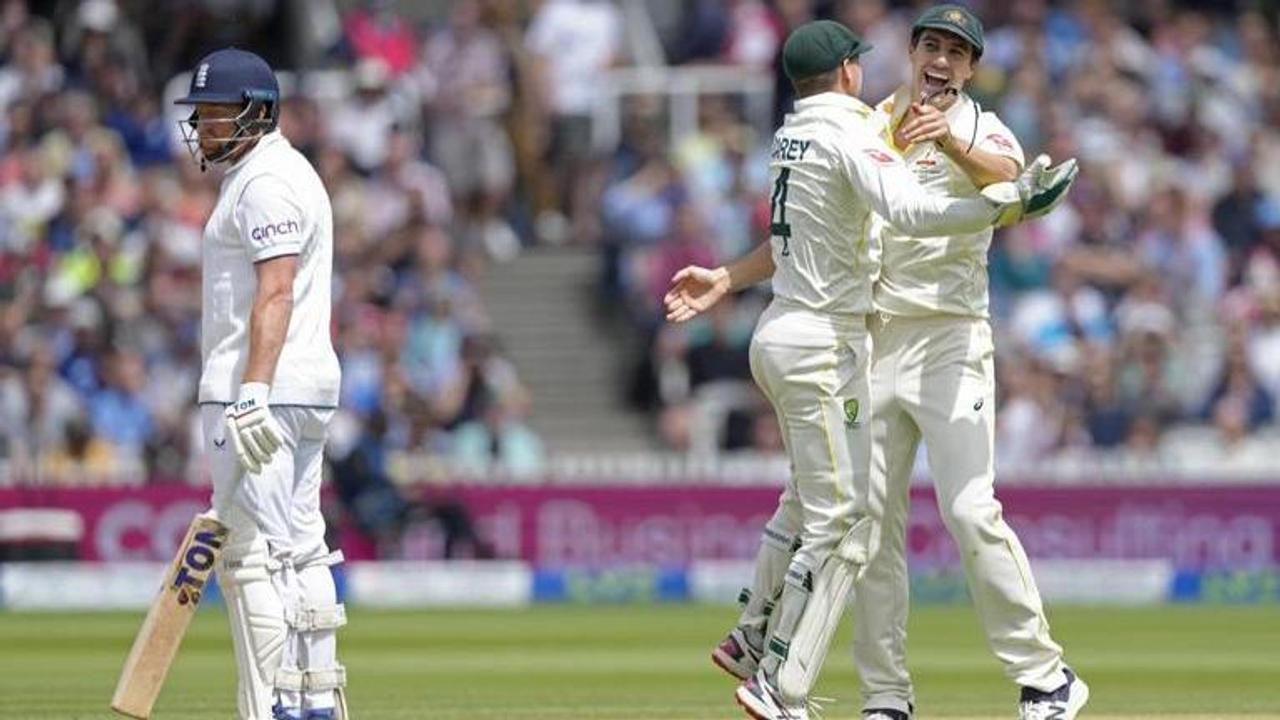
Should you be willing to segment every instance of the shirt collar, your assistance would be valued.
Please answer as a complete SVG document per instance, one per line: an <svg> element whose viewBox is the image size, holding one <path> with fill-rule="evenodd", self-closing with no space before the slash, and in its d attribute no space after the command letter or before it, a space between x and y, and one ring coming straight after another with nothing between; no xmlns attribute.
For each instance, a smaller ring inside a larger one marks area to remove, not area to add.
<svg viewBox="0 0 1280 720"><path fill-rule="evenodd" d="M249 162L251 159L260 154L267 148L276 144L283 142L287 143L287 139L282 134L279 129L275 129L260 138L252 148L243 156L229 167L227 171L228 175L235 172Z"/></svg>
<svg viewBox="0 0 1280 720"><path fill-rule="evenodd" d="M832 91L822 93L796 100L794 110L798 113L810 108L823 107L835 107L865 112L869 112L870 108L858 98L845 94Z"/></svg>
<svg viewBox="0 0 1280 720"><path fill-rule="evenodd" d="M890 127L896 127L908 109L912 101L909 84L904 84L897 89L894 94L881 106L890 113ZM973 101L965 92L961 91L957 99L944 113L949 123L954 129L957 119L963 117L961 113L969 107Z"/></svg>

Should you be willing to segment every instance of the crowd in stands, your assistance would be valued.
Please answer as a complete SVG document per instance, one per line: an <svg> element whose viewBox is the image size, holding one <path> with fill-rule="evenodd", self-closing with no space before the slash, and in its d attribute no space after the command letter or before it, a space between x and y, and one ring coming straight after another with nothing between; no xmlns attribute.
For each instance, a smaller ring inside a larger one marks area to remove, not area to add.
<svg viewBox="0 0 1280 720"><path fill-rule="evenodd" d="M662 323L658 305L671 273L688 262L709 265L734 259L768 234L767 147L771 128L749 121L742 96L701 95L695 132L673 139L663 98L634 94L621 103L618 146L600 147L591 116L606 70L637 61L635 30L650 26L665 62L684 67L735 65L745 75L774 77L774 123L789 109L793 96L776 60L787 31L815 17L835 17L860 31L876 48L863 58L866 101L880 100L906 78L910 21L925 4L869 0L645 0L651 24L632 22L635 7L602 0L304 3L285 0L161 3L124 0L0 1L0 477L127 481L198 476L194 417L202 228L217 194L218 170L204 173L179 144L167 84L208 50L234 43L261 52L282 71L332 71L342 78L340 94L304 80L287 87L280 128L317 168L333 199L336 249L335 340L343 366L343 418L334 424L333 451L373 453L347 466L382 465L377 451L410 449L479 468L494 460L535 473L549 452L528 427L529 395L494 337L478 283L489 269L535 243L575 243L600 250L600 302L648 340L625 390L633 405L651 413L662 445L676 451L780 450L777 424L749 381L746 346L768 288L739 295L702 320L675 328ZM1280 391L1280 87L1276 16L1221 4L1203 10L1169 0L1133 4L1123 12L1100 0L972 2L987 27L987 45L970 93L1009 124L1027 151L1079 157L1083 171L1068 205L1044 221L998 232L989 265L999 380L998 456L1008 467L1110 452L1141 461L1255 463L1265 459Z"/></svg>

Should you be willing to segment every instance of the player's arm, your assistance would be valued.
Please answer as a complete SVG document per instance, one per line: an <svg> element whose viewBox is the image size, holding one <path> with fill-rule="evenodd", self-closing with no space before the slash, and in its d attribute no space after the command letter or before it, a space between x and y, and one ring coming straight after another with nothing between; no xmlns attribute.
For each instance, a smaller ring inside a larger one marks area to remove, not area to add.
<svg viewBox="0 0 1280 720"><path fill-rule="evenodd" d="M243 191L235 213L235 226L248 255L254 264L256 288L249 320L248 356L236 403L227 408L228 433L232 436L237 454L243 466L251 473L258 473L280 446L282 433L268 406L271 386L276 376L278 361L287 336L293 308L293 286L303 242L303 214L291 188L280 177L264 176L250 181Z"/></svg>
<svg viewBox="0 0 1280 720"><path fill-rule="evenodd" d="M676 273L671 282L671 288L664 297L667 320L671 322L684 322L709 309L727 293L749 287L771 277L775 269L770 242L762 242L753 250L729 265L711 269L695 266L687 266Z"/></svg>
<svg viewBox="0 0 1280 720"><path fill-rule="evenodd" d="M860 142L856 140L842 144L837 148L845 173L859 195L866 199L872 209L903 235L919 237L971 234L991 226L997 217L997 208L992 202L982 198L960 199L929 195L901 160L879 137L868 131Z"/></svg>
<svg viewBox="0 0 1280 720"><path fill-rule="evenodd" d="M1021 169L1021 165L1010 157L998 154L976 146L966 151L969 141L960 139L950 134L938 145L942 151L959 166L978 188L997 182L1014 181Z"/></svg>
<svg viewBox="0 0 1280 720"><path fill-rule="evenodd" d="M293 308L293 284L297 266L297 255L283 255L264 260L255 264L257 283L250 319L248 358L242 382L271 384L274 378L279 356L284 344Z"/></svg>
<svg viewBox="0 0 1280 720"><path fill-rule="evenodd" d="M993 183L1015 180L1023 165L1022 155L1010 133L1001 131L991 132L979 129L980 138L961 138L954 134L944 112L930 104L914 103L909 110L906 118L895 134L903 143L933 142L980 188Z"/></svg>

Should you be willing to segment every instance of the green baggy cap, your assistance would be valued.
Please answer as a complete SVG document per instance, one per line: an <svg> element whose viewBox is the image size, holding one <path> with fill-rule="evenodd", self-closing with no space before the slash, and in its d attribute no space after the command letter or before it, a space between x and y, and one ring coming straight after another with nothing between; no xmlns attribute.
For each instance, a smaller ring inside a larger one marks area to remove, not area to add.
<svg viewBox="0 0 1280 720"><path fill-rule="evenodd" d="M917 19L912 28L913 39L925 29L934 29L953 33L970 44L976 57L982 55L984 48L984 33L981 21L968 9L962 6L953 4L941 4L928 9Z"/></svg>
<svg viewBox="0 0 1280 720"><path fill-rule="evenodd" d="M871 45L862 40L857 34L842 24L831 20L819 20L804 24L792 32L785 42L782 55L783 68L788 78L794 81L812 77L839 67L844 60L857 56L871 49Z"/></svg>

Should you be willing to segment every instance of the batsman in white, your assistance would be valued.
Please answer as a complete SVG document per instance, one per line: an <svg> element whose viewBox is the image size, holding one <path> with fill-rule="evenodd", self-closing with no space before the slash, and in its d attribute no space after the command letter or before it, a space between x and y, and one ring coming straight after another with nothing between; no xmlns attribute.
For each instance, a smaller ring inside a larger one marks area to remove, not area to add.
<svg viewBox="0 0 1280 720"><path fill-rule="evenodd" d="M326 546L319 499L326 428L337 406L341 370L330 337L332 218L328 195L314 169L277 129L280 98L276 77L264 59L243 50L223 49L202 58L193 74L188 95L176 101L193 109L181 126L189 148L204 168L211 164L225 167L218 200L205 229L203 249L202 370L198 397L213 483L212 512L230 529L218 574L228 610L238 673L238 713L243 720L345 720L345 671L336 658L336 629L345 623L344 607L337 603L330 566L342 560Z"/></svg>
<svg viewBox="0 0 1280 720"><path fill-rule="evenodd" d="M855 584L855 662L861 679L867 720L910 720L914 696L905 660L908 589L906 538L911 474L919 442L924 441L942 519L957 544L971 596L992 650L1004 665L1007 675L1022 688L1019 706L1022 720L1075 717L1088 698L1088 687L1064 665L1062 648L1051 639L1041 600L1022 545L1006 522L994 493L995 384L991 325L989 321L986 260L993 233L989 228L972 235L900 238L892 227L884 227L881 277L876 285L871 378L872 491L882 519L879 549ZM983 26L971 10L955 5L938 5L925 10L913 25L910 44L911 80L876 107L886 120L888 140L927 191L938 197L977 197L982 186L1016 177L1025 160L1018 141L994 113L984 111L964 91L984 48Z"/></svg>
<svg viewBox="0 0 1280 720"><path fill-rule="evenodd" d="M832 21L816 21L794 30L783 47L783 65L800 98L773 139L770 176L773 184L770 241L725 268L688 267L677 273L665 301L670 321L684 322L710 307L726 293L773 276L774 300L759 319L750 348L752 374L777 412L793 473L765 530L751 590L744 592L745 607L738 625L712 655L718 664L745 682L735 692L747 713L761 720L807 717L807 703L855 578L873 551L879 532L869 507L871 441L868 424L870 340L865 322L872 309L872 284L878 272L879 246L869 231L874 212L908 235L971 233L1046 212L1063 198L1074 177L1074 165L1046 173L1047 160L1035 163L1013 183L1004 183L980 197L961 199L930 197L882 139L883 122L857 98L862 79L858 56L870 48L849 29Z"/></svg>

